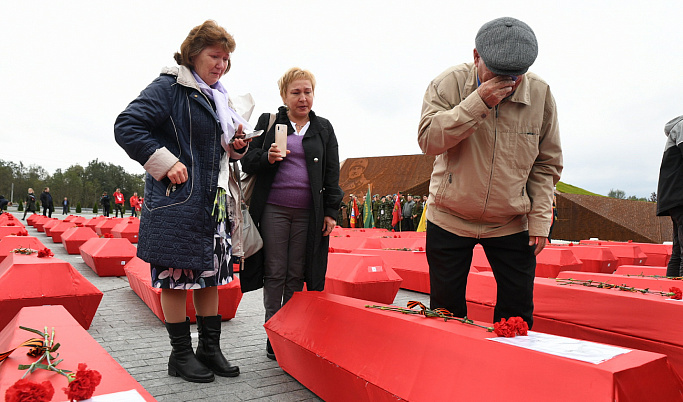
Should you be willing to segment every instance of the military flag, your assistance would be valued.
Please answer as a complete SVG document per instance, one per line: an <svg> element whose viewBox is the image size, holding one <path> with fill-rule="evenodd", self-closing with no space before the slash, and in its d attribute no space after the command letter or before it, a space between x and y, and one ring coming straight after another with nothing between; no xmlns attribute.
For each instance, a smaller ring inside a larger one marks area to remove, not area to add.
<svg viewBox="0 0 683 402"><path fill-rule="evenodd" d="M356 200L354 197L352 200L352 207L350 213L350 224L351 228L355 228L356 227L356 223L359 212Z"/></svg>
<svg viewBox="0 0 683 402"><path fill-rule="evenodd" d="M402 216L401 206L400 202L400 198L397 194L395 201L392 214L392 227L396 226L400 221Z"/></svg>
<svg viewBox="0 0 683 402"><path fill-rule="evenodd" d="M364 228L374 228L375 226L374 218L372 212L372 207L371 188L369 183L368 186L368 190L366 194L365 204L364 209Z"/></svg>

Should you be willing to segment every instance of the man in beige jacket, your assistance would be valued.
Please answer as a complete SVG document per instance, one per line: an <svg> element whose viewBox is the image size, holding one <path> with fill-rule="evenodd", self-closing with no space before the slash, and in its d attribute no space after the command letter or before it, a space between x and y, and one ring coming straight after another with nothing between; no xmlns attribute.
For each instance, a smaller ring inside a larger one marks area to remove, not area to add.
<svg viewBox="0 0 683 402"><path fill-rule="evenodd" d="M528 25L513 18L504 17L488 22L481 27L475 39L474 62L459 65L448 69L431 82L425 93L418 136L419 145L425 154L437 155L430 182L427 215L427 257L430 268L431 308L446 308L458 317L467 316L465 289L474 246L479 243L483 246L497 282L497 300L493 321L520 315L531 327L533 322L533 284L537 255L545 246L551 222L553 187L559 179L562 168L562 157L555 101L548 86L539 76L527 71L536 59L538 48L535 35Z"/></svg>

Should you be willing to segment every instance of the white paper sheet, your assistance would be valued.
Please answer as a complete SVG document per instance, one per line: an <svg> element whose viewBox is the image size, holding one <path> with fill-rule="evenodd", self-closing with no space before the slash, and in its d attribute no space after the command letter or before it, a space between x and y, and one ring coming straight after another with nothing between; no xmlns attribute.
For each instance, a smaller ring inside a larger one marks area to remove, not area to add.
<svg viewBox="0 0 683 402"><path fill-rule="evenodd" d="M554 355L597 364L601 363L621 354L627 353L632 350L623 348L570 338L547 334L529 331L527 336L516 336L512 338L499 337L487 338L494 341Z"/></svg>

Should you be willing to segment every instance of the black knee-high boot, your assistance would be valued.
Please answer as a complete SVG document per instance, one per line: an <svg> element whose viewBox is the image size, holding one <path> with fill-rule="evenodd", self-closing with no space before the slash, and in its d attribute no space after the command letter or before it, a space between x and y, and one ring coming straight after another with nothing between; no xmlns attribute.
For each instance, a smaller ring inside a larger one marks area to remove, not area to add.
<svg viewBox="0 0 683 402"><path fill-rule="evenodd" d="M172 376L178 376L189 382L205 383L214 381L215 378L213 372L200 362L195 355L192 345L190 334L190 325L188 317L185 322L177 323L165 323L171 342L172 350L169 360L168 367L168 374Z"/></svg>
<svg viewBox="0 0 683 402"><path fill-rule="evenodd" d="M220 344L221 324L222 320L220 315L215 316L197 316L197 323L199 339L196 355L197 359L217 375L225 377L235 377L240 374L239 367L231 365L224 356L220 349Z"/></svg>

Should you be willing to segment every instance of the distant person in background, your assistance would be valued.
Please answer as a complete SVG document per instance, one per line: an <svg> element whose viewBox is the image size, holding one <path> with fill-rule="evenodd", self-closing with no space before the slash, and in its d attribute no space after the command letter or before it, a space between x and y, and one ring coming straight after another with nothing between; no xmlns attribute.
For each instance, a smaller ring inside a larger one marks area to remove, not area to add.
<svg viewBox="0 0 683 402"><path fill-rule="evenodd" d="M138 197L138 193L134 192L133 196L131 196L129 200L131 209L131 216L133 217L137 217L140 206L140 200Z"/></svg>
<svg viewBox="0 0 683 402"><path fill-rule="evenodd" d="M4 212L9 204L11 207L11 203L3 196L5 195L0 195L0 214L4 213Z"/></svg>
<svg viewBox="0 0 683 402"><path fill-rule="evenodd" d="M124 215L125 199L124 195L120 192L120 188L117 188L115 192L113 194L114 201L115 217L118 217L119 212L120 212L122 219Z"/></svg>
<svg viewBox="0 0 683 402"><path fill-rule="evenodd" d="M25 208L24 214L22 220L24 220L25 219L28 212L33 212L31 213L35 214L37 209L36 206L36 199L33 188L29 188L28 193L26 197Z"/></svg>
<svg viewBox="0 0 683 402"><path fill-rule="evenodd" d="M54 210L54 205L52 197L50 193L49 187L45 187L43 191L40 196L40 200L43 210L43 216L51 217L51 215Z"/></svg>
<svg viewBox="0 0 683 402"><path fill-rule="evenodd" d="M111 205L110 204L110 198L105 190L102 195L99 202L101 204L103 211L103 216L108 217L110 212Z"/></svg>
<svg viewBox="0 0 683 402"><path fill-rule="evenodd" d="M682 257L683 223L683 116L679 116L668 122L665 126L664 131L667 139L660 169L657 196L657 216L671 216L673 227L673 239L672 254L667 267L666 277L683 277Z"/></svg>
<svg viewBox="0 0 683 402"><path fill-rule="evenodd" d="M554 192L553 196L552 211L552 220L548 236L548 243L552 243L551 242L552 231L558 217L558 215L556 203L556 195Z"/></svg>
<svg viewBox="0 0 683 402"><path fill-rule="evenodd" d="M69 202L67 197L64 197L63 204L62 202L63 209L63 213L61 214L65 215L69 213Z"/></svg>

